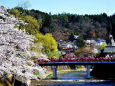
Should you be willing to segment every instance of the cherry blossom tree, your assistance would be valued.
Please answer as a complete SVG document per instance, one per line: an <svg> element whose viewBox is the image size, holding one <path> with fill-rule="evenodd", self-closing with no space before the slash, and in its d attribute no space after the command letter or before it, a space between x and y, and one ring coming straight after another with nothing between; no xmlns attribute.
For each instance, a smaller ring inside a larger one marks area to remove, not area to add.
<svg viewBox="0 0 115 86"><path fill-rule="evenodd" d="M15 28L21 24L19 23L23 24L27 24L23 22L24 21L18 20L14 17L13 16L9 16L8 11L7 13L7 9L2 6L1 8L0 6L0 76L3 76L5 74L14 74L18 77L22 77L30 79L34 79L43 78L45 77L45 69L39 66L36 66L32 60L30 59L32 56L46 58L46 55L42 54L43 53L39 54L36 52L31 50L31 49L34 45L33 41L34 37L32 35L28 35L24 30L20 30L17 28ZM36 76L33 74L37 72L39 72L39 74L40 75ZM42 44L41 47L42 49Z"/></svg>

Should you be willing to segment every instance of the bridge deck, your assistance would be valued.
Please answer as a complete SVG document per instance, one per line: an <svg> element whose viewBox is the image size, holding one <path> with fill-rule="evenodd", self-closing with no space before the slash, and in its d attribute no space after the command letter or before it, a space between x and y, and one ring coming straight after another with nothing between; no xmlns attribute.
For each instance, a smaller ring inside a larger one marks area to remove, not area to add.
<svg viewBox="0 0 115 86"><path fill-rule="evenodd" d="M41 66L50 66L54 65L52 66L57 65L55 66L62 65L90 65L103 64L115 64L115 62L45 62L47 63L43 62L45 63L37 63Z"/></svg>
<svg viewBox="0 0 115 86"><path fill-rule="evenodd" d="M49 59L45 60L41 59L42 60L36 60L35 63L40 65L41 66L51 66L51 68L53 72L53 77L52 78L56 79L57 77L57 67L60 65L85 65L87 70L86 71L86 78L89 78L87 79L91 78L90 73L90 69L92 65L101 65L105 66L105 64L109 65L113 64L111 65L115 64L115 58L107 58L109 59L103 58L80 58L82 59L78 58L71 58L73 59L67 58L63 58L65 59Z"/></svg>
<svg viewBox="0 0 115 86"><path fill-rule="evenodd" d="M65 58L61 59L51 59L43 60L45 59L37 60L34 62L42 66L46 66L57 65L89 65L102 64L114 64L115 62L115 58Z"/></svg>

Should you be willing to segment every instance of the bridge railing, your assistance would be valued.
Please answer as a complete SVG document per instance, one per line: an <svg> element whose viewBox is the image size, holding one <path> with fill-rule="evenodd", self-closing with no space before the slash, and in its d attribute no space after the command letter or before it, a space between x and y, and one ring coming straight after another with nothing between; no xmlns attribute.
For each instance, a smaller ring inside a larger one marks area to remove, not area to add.
<svg viewBox="0 0 115 86"><path fill-rule="evenodd" d="M115 58L64 58L60 59L56 58L51 58L46 60L42 59L35 60L35 62L39 63L43 63L54 62L115 62Z"/></svg>

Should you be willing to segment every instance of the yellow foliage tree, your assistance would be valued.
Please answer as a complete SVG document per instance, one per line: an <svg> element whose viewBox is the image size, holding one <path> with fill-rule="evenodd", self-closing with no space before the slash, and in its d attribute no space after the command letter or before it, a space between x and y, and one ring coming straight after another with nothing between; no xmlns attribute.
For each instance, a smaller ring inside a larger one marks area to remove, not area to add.
<svg viewBox="0 0 115 86"><path fill-rule="evenodd" d="M48 56L49 58L53 58L58 57L57 48L57 43L54 38L53 38L51 34L45 34L45 35L38 33L40 34L36 34L36 38L37 38L35 41L35 43L41 42L43 45L42 52L44 53L45 52Z"/></svg>
<svg viewBox="0 0 115 86"><path fill-rule="evenodd" d="M42 53L40 52L47 54L49 58L50 57L58 57L57 48L57 44L55 40L52 36L51 34L46 34L44 35L39 33L39 29L40 25L39 21L34 18L31 16L25 14L23 13L22 15L22 12L15 8L11 10L10 13L14 15L19 19L23 20L28 24L24 25L20 25L19 28L20 29L25 29L26 32L30 34L35 36L36 37L35 41L34 48L32 48L33 50L39 53ZM42 43L43 47L44 48L40 48Z"/></svg>
<svg viewBox="0 0 115 86"><path fill-rule="evenodd" d="M25 16L23 19L24 21L28 23L29 24L24 25L23 29L24 28L26 28L26 30L28 33L33 35L38 33L40 25L38 21L34 18L31 16Z"/></svg>
<svg viewBox="0 0 115 86"><path fill-rule="evenodd" d="M10 13L14 15L15 15L15 17L19 18L21 13L18 9L12 8L14 9L10 10Z"/></svg>
<svg viewBox="0 0 115 86"><path fill-rule="evenodd" d="M108 45L106 43L102 43L98 48L101 50L102 50Z"/></svg>
<svg viewBox="0 0 115 86"><path fill-rule="evenodd" d="M14 7L11 11L10 9L10 13L16 16L17 18L22 20L26 22L28 24L24 25L20 25L19 28L20 29L25 29L26 32L33 35L38 33L40 26L39 21L34 18L31 16L29 16L23 13L22 15L22 12L15 8ZM24 15L23 16L23 14L24 14Z"/></svg>

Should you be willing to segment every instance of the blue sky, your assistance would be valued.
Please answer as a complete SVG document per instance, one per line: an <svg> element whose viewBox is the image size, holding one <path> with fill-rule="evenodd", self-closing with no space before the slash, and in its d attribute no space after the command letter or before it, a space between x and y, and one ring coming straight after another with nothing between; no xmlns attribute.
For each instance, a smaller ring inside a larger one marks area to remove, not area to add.
<svg viewBox="0 0 115 86"><path fill-rule="evenodd" d="M63 12L74 14L97 14L104 13L104 12L108 14L109 15L111 15L115 13L115 0L0 0L0 5L1 5L11 8L16 6L22 3L26 2L30 3L27 5L29 5L29 9L35 9L45 12L49 13L50 11L52 14L65 13Z"/></svg>

